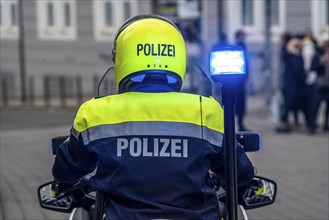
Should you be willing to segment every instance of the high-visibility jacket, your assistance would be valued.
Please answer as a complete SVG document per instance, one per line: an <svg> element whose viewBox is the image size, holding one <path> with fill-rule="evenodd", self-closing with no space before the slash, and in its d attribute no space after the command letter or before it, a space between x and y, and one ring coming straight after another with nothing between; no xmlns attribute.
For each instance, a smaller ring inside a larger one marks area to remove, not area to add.
<svg viewBox="0 0 329 220"><path fill-rule="evenodd" d="M105 210L107 219L133 220L156 219L219 219L217 195L211 187L207 185L205 180L210 169L224 179L224 150L222 146L223 134L223 111L219 103L213 99L197 95L173 92L159 93L128 92L121 94L92 99L81 106L76 116L69 141L63 144L58 151L53 169L54 178L61 182L70 184L97 168L96 174L93 180L93 186L99 190L107 193L107 201ZM253 176L253 167L241 148L237 147L238 165L238 179L239 185L247 184Z"/></svg>

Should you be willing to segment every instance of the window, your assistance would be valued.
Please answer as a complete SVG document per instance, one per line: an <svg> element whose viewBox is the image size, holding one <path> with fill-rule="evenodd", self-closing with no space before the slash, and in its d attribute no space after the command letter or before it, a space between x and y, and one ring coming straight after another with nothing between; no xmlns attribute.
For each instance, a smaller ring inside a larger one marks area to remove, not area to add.
<svg viewBox="0 0 329 220"><path fill-rule="evenodd" d="M254 1L252 0L242 0L242 24L245 26L253 26L254 24Z"/></svg>
<svg viewBox="0 0 329 220"><path fill-rule="evenodd" d="M69 3L65 3L64 6L64 23L66 24L63 24L67 27L70 27L71 25L71 8Z"/></svg>
<svg viewBox="0 0 329 220"><path fill-rule="evenodd" d="M112 26L113 26L113 17L112 2L106 2L105 5L105 24L107 27Z"/></svg>
<svg viewBox="0 0 329 220"><path fill-rule="evenodd" d="M53 3L49 2L48 4L47 2L47 25L50 26L54 26L54 16L53 7Z"/></svg>
<svg viewBox="0 0 329 220"><path fill-rule="evenodd" d="M132 15L131 14L131 2L127 1L125 1L124 4L124 20L125 20L129 19Z"/></svg>
<svg viewBox="0 0 329 220"><path fill-rule="evenodd" d="M76 0L60 0L62 1L54 0L45 0L41 1L36 1L37 6L37 10L38 34L39 38L45 40L74 40L76 37L76 25L77 21L76 16Z"/></svg>
<svg viewBox="0 0 329 220"><path fill-rule="evenodd" d="M272 26L278 26L280 22L279 21L279 3L281 3L277 0L271 0L271 22Z"/></svg>
<svg viewBox="0 0 329 220"><path fill-rule="evenodd" d="M285 31L286 17L286 4L285 0L272 0L270 1L271 13L271 25L272 39L277 42L280 40L281 36L281 34ZM264 7L266 7L265 5L264 3Z"/></svg>
<svg viewBox="0 0 329 220"><path fill-rule="evenodd" d="M137 14L137 0L124 0L120 1L116 0L93 0L94 20L94 34L96 40L105 41L112 41L115 36L117 29L121 26L124 21L133 16Z"/></svg>
<svg viewBox="0 0 329 220"><path fill-rule="evenodd" d="M17 26L17 4L13 3L10 5L11 14L10 12L11 16L11 25L13 26Z"/></svg>
<svg viewBox="0 0 329 220"><path fill-rule="evenodd" d="M0 1L0 27L2 24L2 6Z"/></svg>
<svg viewBox="0 0 329 220"><path fill-rule="evenodd" d="M324 7L328 10L325 11L328 11L324 13L327 15L326 19L326 23L329 27L329 4L327 0L326 2L326 6Z"/></svg>
<svg viewBox="0 0 329 220"><path fill-rule="evenodd" d="M7 0L5 1L0 1L0 38L3 39L17 39L19 34L18 30L18 5L17 0Z"/></svg>

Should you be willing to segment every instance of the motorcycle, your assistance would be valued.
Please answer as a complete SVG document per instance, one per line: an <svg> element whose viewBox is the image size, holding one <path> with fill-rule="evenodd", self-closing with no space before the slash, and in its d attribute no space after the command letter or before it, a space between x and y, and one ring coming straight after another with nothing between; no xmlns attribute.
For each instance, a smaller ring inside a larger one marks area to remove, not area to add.
<svg viewBox="0 0 329 220"><path fill-rule="evenodd" d="M90 181L95 174L95 171L82 178L76 184L68 186L59 183L55 181L51 181L43 184L38 188L38 197L39 203L42 208L58 212L70 213L69 220L101 220L105 219L105 215L103 209L106 201L106 197L105 193L98 191L90 186ZM239 199L238 212L238 220L248 220L246 210L262 207L273 204L275 202L277 190L277 186L274 181L260 176L255 176L252 181L248 189L244 191L243 196ZM260 151L260 137L258 133L246 132L236 132L236 139L246 152ZM218 181L215 174L210 172L210 183L217 195L219 204L221 220L226 220L227 218L226 214L225 197L226 196L225 189L219 186ZM58 148L64 141L68 139L68 136L61 136L52 139L51 144L52 154L56 155Z"/></svg>

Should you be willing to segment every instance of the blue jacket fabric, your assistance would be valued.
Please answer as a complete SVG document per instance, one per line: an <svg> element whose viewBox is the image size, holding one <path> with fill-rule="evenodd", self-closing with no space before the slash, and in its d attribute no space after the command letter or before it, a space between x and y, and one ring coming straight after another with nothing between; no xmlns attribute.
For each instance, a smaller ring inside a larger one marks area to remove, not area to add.
<svg viewBox="0 0 329 220"><path fill-rule="evenodd" d="M94 99L85 103L80 107L74 122L69 141L62 144L57 154L53 168L53 174L55 179L63 183L70 184L77 182L80 178L96 169L96 173L92 183L94 188L107 193L107 200L105 210L107 219L117 219L121 220L134 219L142 220L151 219L219 219L218 203L215 191L205 183L210 169L219 175L220 179L225 179L224 172L224 163L225 157L222 145L223 133L223 112L221 106L214 99L196 95L172 92L158 93L128 92L121 94ZM237 145L238 186L247 185L254 175L253 167L242 148Z"/></svg>

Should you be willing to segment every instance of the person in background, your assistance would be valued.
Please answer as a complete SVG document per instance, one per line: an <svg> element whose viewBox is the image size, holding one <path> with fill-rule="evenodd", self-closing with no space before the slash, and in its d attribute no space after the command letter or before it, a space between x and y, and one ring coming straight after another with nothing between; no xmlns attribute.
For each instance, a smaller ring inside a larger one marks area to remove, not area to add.
<svg viewBox="0 0 329 220"><path fill-rule="evenodd" d="M311 31L308 27L304 32L304 37L302 40L302 52L301 52L303 60L305 75L306 73L305 84L305 91L306 107L305 111L306 121L307 128L310 134L315 133L316 129L316 125L315 121L316 115L316 107L318 98L317 95L316 83L317 81L317 68L319 61L318 51L317 46Z"/></svg>
<svg viewBox="0 0 329 220"><path fill-rule="evenodd" d="M286 122L282 121L282 117L283 119L286 112L286 107L285 102L286 104L285 82L285 77L286 61L286 57L288 53L287 46L288 43L293 36L289 32L282 34L280 44L280 51L279 55L280 59L280 78L279 86L280 94L282 94L282 99L278 100L278 111L279 121L277 126L276 129L278 132L289 132L290 128Z"/></svg>
<svg viewBox="0 0 329 220"><path fill-rule="evenodd" d="M191 23L186 29L184 33L184 38L186 43L187 53L187 62L186 81L189 81L183 86L182 90L185 92L202 95L211 96L211 86L209 81L207 77L203 74L199 68L203 61L202 58L202 47L203 49L202 41L200 37L200 32L197 23Z"/></svg>
<svg viewBox="0 0 329 220"><path fill-rule="evenodd" d="M283 34L281 40L281 49L280 53L281 67L282 74L284 73L285 65L285 56L287 53L287 44L292 37L293 37L291 33L287 32L288 33ZM298 117L299 107L297 107L297 108L293 110L294 121L294 125L297 127L301 126L300 125L299 119ZM282 113L285 111L283 110L281 113ZM284 108L284 105L281 107ZM283 91L282 91L283 93L285 92ZM281 84L282 86L282 81Z"/></svg>
<svg viewBox="0 0 329 220"><path fill-rule="evenodd" d="M318 73L317 88L319 99L317 104L316 115L317 115L320 106L322 102L325 103L324 117L323 128L324 131L329 131L329 40L327 40L323 45L321 49L319 60Z"/></svg>
<svg viewBox="0 0 329 220"><path fill-rule="evenodd" d="M246 55L246 75L245 80L241 81L239 85L237 85L236 104L236 108L237 124L238 125L237 129L241 131L245 131L250 130L245 127L244 121L246 110L246 84L248 79L249 73L248 62L248 58ZM241 30L238 30L235 34L235 45L242 48L246 53L247 55L247 48L245 40L246 36L245 32Z"/></svg>
<svg viewBox="0 0 329 220"><path fill-rule="evenodd" d="M218 42L214 44L212 48L224 47L229 45L228 38L227 40L227 35L225 33L221 33L219 37L219 41Z"/></svg>
<svg viewBox="0 0 329 220"><path fill-rule="evenodd" d="M300 91L303 89L304 83L304 70L303 65L304 67L303 60L301 54L301 45L300 40L296 37L292 37L288 42L285 49L284 48L281 54L281 58L284 64L284 70L282 80L282 88L284 100L284 106L282 110L281 119L281 124L276 130L279 132L290 132L289 117L289 113L292 112L297 111L299 100L301 100L301 95Z"/></svg>

